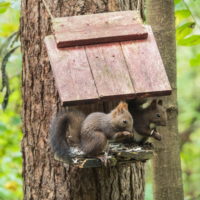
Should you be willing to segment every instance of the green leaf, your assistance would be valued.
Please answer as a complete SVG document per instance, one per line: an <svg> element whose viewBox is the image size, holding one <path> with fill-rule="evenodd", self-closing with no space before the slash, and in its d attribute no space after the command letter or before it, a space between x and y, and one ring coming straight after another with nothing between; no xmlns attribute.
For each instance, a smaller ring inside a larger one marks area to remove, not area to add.
<svg viewBox="0 0 200 200"><path fill-rule="evenodd" d="M5 13L3 12L7 12L6 11L10 6L10 2L0 2L0 14Z"/></svg>
<svg viewBox="0 0 200 200"><path fill-rule="evenodd" d="M5 24L0 24L0 37L7 37L14 32L16 32L18 29L18 24L10 23L3 23Z"/></svg>
<svg viewBox="0 0 200 200"><path fill-rule="evenodd" d="M6 125L2 122L0 122L0 130L2 134L4 130L5 132L7 130Z"/></svg>
<svg viewBox="0 0 200 200"><path fill-rule="evenodd" d="M183 0L174 0L174 3L177 4L181 2Z"/></svg>
<svg viewBox="0 0 200 200"><path fill-rule="evenodd" d="M178 41L178 44L184 46L188 46L199 45L200 43L200 35L192 35L192 36L182 39Z"/></svg>
<svg viewBox="0 0 200 200"><path fill-rule="evenodd" d="M183 10L178 10L175 12L176 20L180 22L182 20L189 17L190 15L191 17L191 14L189 10L187 9L181 9Z"/></svg>
<svg viewBox="0 0 200 200"><path fill-rule="evenodd" d="M188 22L180 26L176 29L176 36L177 40L181 40L182 39L188 35L192 32L195 26L195 23L193 22Z"/></svg>
<svg viewBox="0 0 200 200"><path fill-rule="evenodd" d="M195 66L200 66L200 54L197 54L194 58L190 59L190 65L194 67Z"/></svg>

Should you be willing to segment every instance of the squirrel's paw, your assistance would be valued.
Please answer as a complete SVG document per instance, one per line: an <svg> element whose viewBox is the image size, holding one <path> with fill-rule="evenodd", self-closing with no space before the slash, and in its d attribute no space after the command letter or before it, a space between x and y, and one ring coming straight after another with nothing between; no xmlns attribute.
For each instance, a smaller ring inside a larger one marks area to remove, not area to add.
<svg viewBox="0 0 200 200"><path fill-rule="evenodd" d="M123 132L118 132L114 135L113 139L123 138L126 137L130 137L134 135L130 132L126 131L121 131Z"/></svg>
<svg viewBox="0 0 200 200"><path fill-rule="evenodd" d="M127 131L123 131L122 134L122 136L131 136L133 134Z"/></svg>

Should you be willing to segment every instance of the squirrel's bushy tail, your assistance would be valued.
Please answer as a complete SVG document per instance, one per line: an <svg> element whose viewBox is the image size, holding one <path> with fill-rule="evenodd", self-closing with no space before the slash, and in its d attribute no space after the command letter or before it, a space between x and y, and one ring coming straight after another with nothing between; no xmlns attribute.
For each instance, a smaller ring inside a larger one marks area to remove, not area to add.
<svg viewBox="0 0 200 200"><path fill-rule="evenodd" d="M50 129L50 133L49 140L51 148L54 154L59 158L69 162L71 161L70 152L70 147L68 143L67 136L68 133L69 135L69 125L72 131L74 135L75 134L76 134L75 137L79 134L81 130L81 126L82 122L85 118L84 114L74 110L72 111L62 111L58 112L54 118L53 118Z"/></svg>

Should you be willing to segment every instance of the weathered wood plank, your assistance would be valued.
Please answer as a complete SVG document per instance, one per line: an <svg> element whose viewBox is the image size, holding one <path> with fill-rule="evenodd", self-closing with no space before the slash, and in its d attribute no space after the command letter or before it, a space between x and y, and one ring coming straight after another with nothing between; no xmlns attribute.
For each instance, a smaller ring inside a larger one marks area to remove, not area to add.
<svg viewBox="0 0 200 200"><path fill-rule="evenodd" d="M97 100L98 96L94 82L85 52L84 47L76 47L64 49L57 49L55 40L53 36L46 36L45 41L51 65L55 79L56 84L59 94L62 103L68 103L76 101L83 101L87 102Z"/></svg>
<svg viewBox="0 0 200 200"><path fill-rule="evenodd" d="M147 37L148 34L145 28L142 24L139 16L137 12L129 11L122 11L118 12L104 13L89 15L85 15L68 17L58 18L54 19L53 23L53 27L58 48L59 47L66 47L80 45L96 44L101 43L123 41L148 38Z"/></svg>
<svg viewBox="0 0 200 200"><path fill-rule="evenodd" d="M133 84L135 90L137 95L140 96L167 95L171 93L171 89L165 69L158 49L152 30L150 26L147 26L148 34L148 38L145 40L138 40L125 42L121 42L121 44L126 61Z"/></svg>
<svg viewBox="0 0 200 200"><path fill-rule="evenodd" d="M119 43L108 43L106 44L94 45L86 46L86 52L88 59L92 72L94 78L98 93L101 99L121 97L134 97L135 93L127 68L125 60L122 51L121 47Z"/></svg>

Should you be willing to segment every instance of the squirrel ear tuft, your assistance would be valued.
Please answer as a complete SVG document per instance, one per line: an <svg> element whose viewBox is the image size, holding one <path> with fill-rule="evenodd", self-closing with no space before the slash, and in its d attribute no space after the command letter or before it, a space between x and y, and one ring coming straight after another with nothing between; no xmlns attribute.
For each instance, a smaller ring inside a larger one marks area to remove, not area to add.
<svg viewBox="0 0 200 200"><path fill-rule="evenodd" d="M125 102L122 101L118 104L117 109L119 111L128 110L128 104Z"/></svg>
<svg viewBox="0 0 200 200"><path fill-rule="evenodd" d="M161 99L158 101L158 105L162 105L161 106L163 105L163 101Z"/></svg>
<svg viewBox="0 0 200 200"><path fill-rule="evenodd" d="M118 105L113 111L113 115L115 116L119 114L120 113L122 113L126 110L128 110L128 104L126 102L122 102L122 100Z"/></svg>
<svg viewBox="0 0 200 200"><path fill-rule="evenodd" d="M152 109L156 109L157 103L156 99L155 99L151 102L150 106Z"/></svg>

